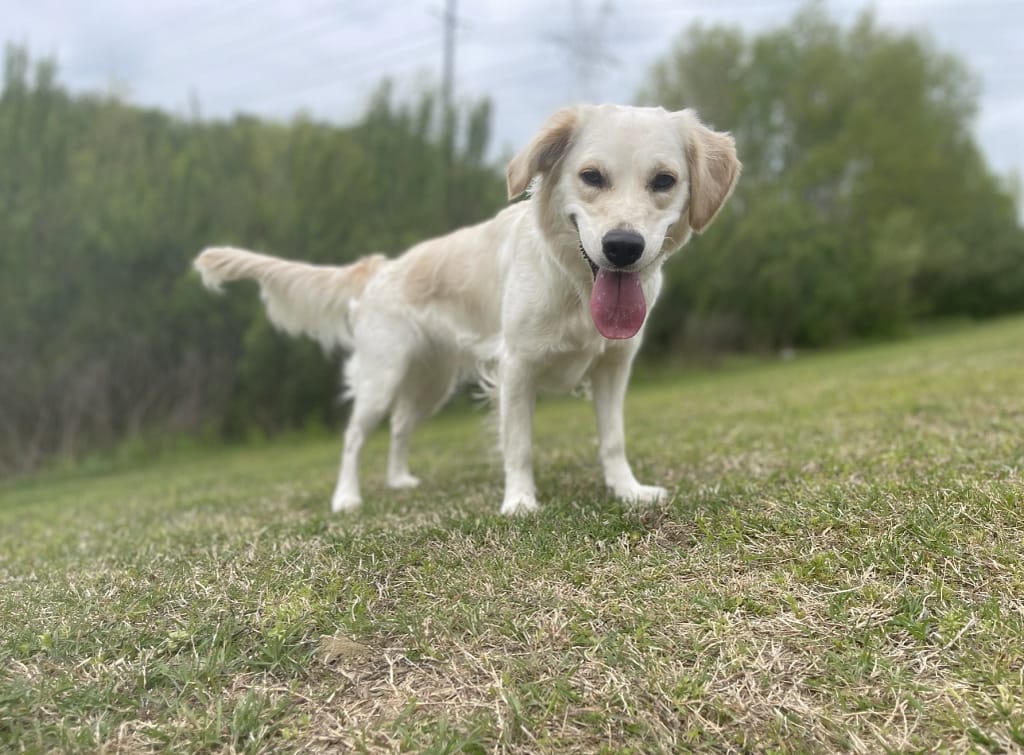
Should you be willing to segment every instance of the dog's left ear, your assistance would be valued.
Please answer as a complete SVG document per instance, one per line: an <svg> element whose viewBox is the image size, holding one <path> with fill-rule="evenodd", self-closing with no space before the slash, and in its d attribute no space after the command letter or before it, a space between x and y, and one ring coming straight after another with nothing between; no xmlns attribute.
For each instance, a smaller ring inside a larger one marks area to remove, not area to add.
<svg viewBox="0 0 1024 755"><path fill-rule="evenodd" d="M703 124L692 110L685 110L674 114L682 126L690 183L689 224L695 232L700 233L710 224L732 192L740 175L741 164L737 157L735 142L731 135L714 131Z"/></svg>
<svg viewBox="0 0 1024 755"><path fill-rule="evenodd" d="M579 109L575 107L561 109L552 115L539 132L522 151L511 160L507 169L507 177L508 199L513 199L524 192L535 175L546 173L564 156L572 142L573 133L577 130L579 118Z"/></svg>

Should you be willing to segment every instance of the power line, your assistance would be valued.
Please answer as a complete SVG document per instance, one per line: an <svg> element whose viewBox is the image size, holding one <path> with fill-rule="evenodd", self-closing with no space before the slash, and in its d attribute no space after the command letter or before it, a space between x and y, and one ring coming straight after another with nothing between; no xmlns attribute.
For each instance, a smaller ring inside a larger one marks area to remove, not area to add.
<svg viewBox="0 0 1024 755"><path fill-rule="evenodd" d="M320 9L326 11L305 18L296 23L275 25L268 34L265 28L249 26L243 27L233 24L231 30L236 33L227 35L220 29L212 30L213 34L201 34L190 38L191 45L176 43L172 49L156 55L156 59L162 65L173 65L183 62L191 62L198 58L218 60L247 58L253 52L264 53L287 46L299 37L318 36L333 29L325 20L338 18L334 9Z"/></svg>
<svg viewBox="0 0 1024 755"><path fill-rule="evenodd" d="M420 38L408 46L387 49L386 54L373 58L365 59L370 65L353 68L341 75L334 71L329 79L321 79L300 87L280 87L281 91L268 97L252 99L249 104L254 106L270 105L288 98L319 91L329 87L349 85L360 80L365 80L369 76L382 76L391 68L386 62L398 59L408 62L410 54L428 48L434 48L438 41L437 37Z"/></svg>
<svg viewBox="0 0 1024 755"><path fill-rule="evenodd" d="M218 20L224 20L246 6L256 4L260 0L235 0L235 2L225 2L219 5L205 6L209 13L201 14L194 13L166 14L158 22L143 27L110 42L110 46L117 47L125 43L151 39L157 33L165 33L185 27L194 28L196 24Z"/></svg>

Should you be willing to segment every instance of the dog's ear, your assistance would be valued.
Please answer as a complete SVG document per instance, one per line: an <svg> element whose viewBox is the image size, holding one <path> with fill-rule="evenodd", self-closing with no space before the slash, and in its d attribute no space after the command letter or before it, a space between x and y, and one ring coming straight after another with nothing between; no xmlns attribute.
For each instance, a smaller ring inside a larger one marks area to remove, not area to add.
<svg viewBox="0 0 1024 755"><path fill-rule="evenodd" d="M735 142L731 135L714 131L701 123L693 111L685 110L675 114L682 126L690 182L689 223L693 230L700 233L710 224L732 192L740 175L741 164L737 157Z"/></svg>
<svg viewBox="0 0 1024 755"><path fill-rule="evenodd" d="M573 135L577 128L579 119L579 109L574 107L561 109L551 116L539 132L522 151L511 160L507 169L507 180L508 196L510 200L522 194L527 188L535 175L548 172L565 154L572 142Z"/></svg>

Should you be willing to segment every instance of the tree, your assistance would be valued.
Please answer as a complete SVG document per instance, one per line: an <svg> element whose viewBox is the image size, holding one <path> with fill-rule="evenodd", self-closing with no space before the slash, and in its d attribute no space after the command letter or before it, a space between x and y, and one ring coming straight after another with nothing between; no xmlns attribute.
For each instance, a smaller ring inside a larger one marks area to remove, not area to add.
<svg viewBox="0 0 1024 755"><path fill-rule="evenodd" d="M749 38L734 28L692 26L682 34L671 53L654 67L639 99L671 108L694 107L715 126L733 131L745 167L735 198L705 239L688 248L684 263L670 267L670 304L654 323L663 342L671 331L662 321L687 319L690 334L728 322L726 345L763 346L822 345L848 337L889 333L905 329L916 317L944 315L987 315L1019 308L1024 300L1024 240L1012 196L989 171L970 133L979 86L962 64L920 36L883 30L869 12L847 29L830 19L821 4L810 4L786 26Z"/></svg>
<svg viewBox="0 0 1024 755"><path fill-rule="evenodd" d="M362 121L345 129L301 118L286 126L240 117L228 122L190 122L100 96L71 97L59 86L53 61L32 62L26 50L8 46L0 102L0 308L0 474L30 469L54 454L76 455L132 436L211 431L231 437L335 421L338 416L338 358L326 359L313 343L286 339L268 328L253 289L219 300L203 290L190 268L193 256L206 244L233 243L310 261L342 263L376 250L397 253L416 240L489 215L505 202L500 173L484 162L490 115L487 103L476 103L450 121L458 127L446 187L439 187L437 166L444 158L437 98L429 93L413 104L395 104L388 88L382 88Z"/></svg>

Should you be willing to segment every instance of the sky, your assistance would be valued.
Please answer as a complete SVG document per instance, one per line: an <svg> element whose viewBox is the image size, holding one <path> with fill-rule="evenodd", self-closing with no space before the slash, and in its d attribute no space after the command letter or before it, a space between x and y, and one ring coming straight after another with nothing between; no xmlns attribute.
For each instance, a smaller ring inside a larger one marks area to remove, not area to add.
<svg viewBox="0 0 1024 755"><path fill-rule="evenodd" d="M126 100L178 114L220 118L239 112L285 120L302 111L317 119L342 124L358 119L379 80L392 76L401 94L440 80L446 0L86 0L0 0L0 39L27 46L34 57L56 57L62 84L74 91L115 92ZM803 3L797 0L455 0L455 97L458 102L490 96L494 102L494 154L508 154L523 145L549 114L564 104L581 100L630 103L653 62L666 54L680 31L694 22L729 24L754 33L787 23ZM1024 0L825 0L832 17L847 25L870 7L884 26L927 33L942 50L958 54L979 79L982 87L975 133L990 163L1000 174L1024 174ZM582 75L578 63L589 60L594 76Z"/></svg>

